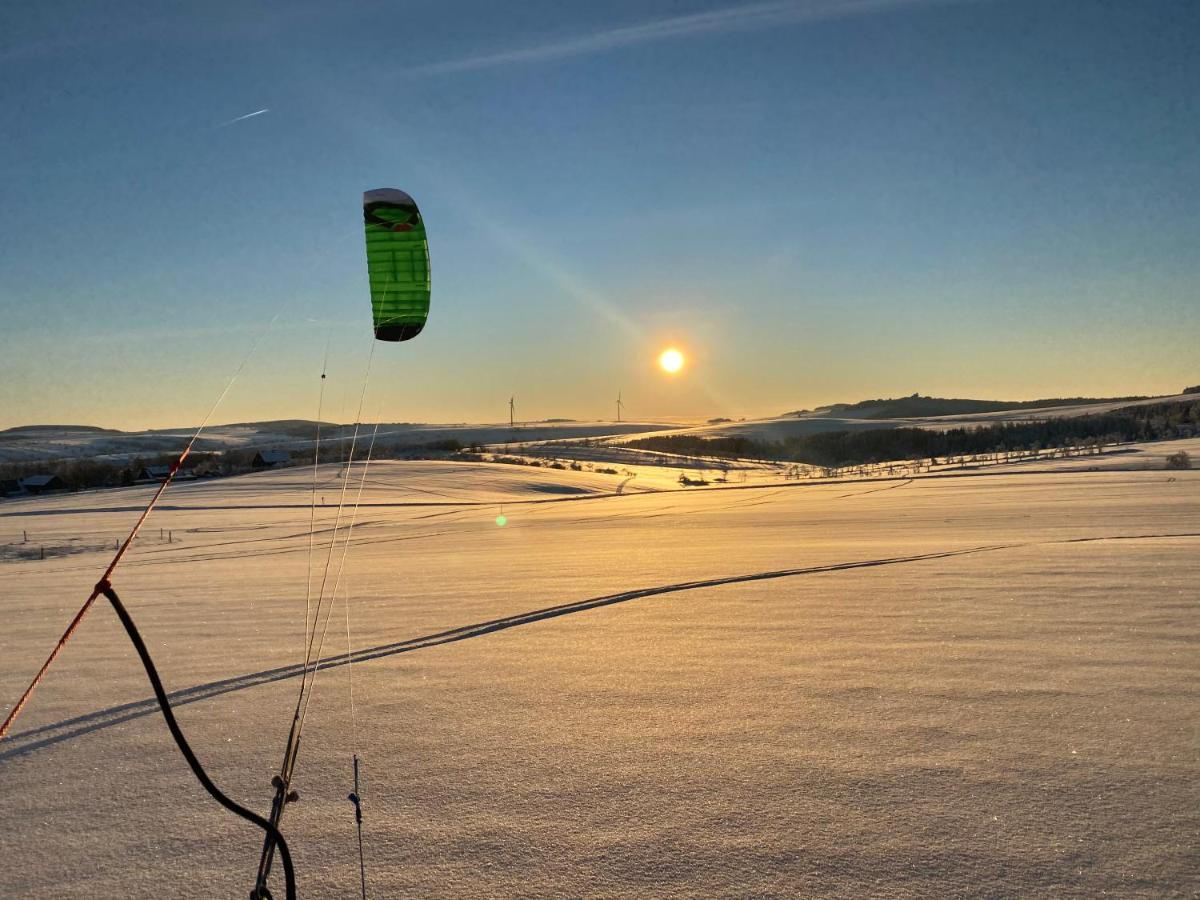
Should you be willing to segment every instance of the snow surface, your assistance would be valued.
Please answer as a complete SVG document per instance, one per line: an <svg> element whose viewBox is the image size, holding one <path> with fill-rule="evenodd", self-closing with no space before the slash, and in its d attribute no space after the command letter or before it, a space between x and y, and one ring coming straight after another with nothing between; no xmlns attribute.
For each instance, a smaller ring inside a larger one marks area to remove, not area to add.
<svg viewBox="0 0 1200 900"><path fill-rule="evenodd" d="M663 492L640 474L617 496L615 476L486 464L382 462L370 466L294 782L303 797L283 819L304 898L358 896L350 755L362 756L367 874L371 897L1197 896L1200 822L1200 596L1200 471L1078 471L1081 459L1024 472L852 483L768 482ZM203 795L169 738L138 662L112 611L99 601L0 751L0 897L246 897L252 884L261 835ZM172 487L114 582L152 649L189 738L214 780L235 798L266 812L298 687L308 566L311 472L296 469ZM0 561L0 703L12 703L107 563L112 543L136 518L146 487L6 502L0 509L0 543L74 543L70 555ZM319 582L343 482L334 466L320 470L314 562ZM355 664L348 667L344 596L348 597Z"/></svg>

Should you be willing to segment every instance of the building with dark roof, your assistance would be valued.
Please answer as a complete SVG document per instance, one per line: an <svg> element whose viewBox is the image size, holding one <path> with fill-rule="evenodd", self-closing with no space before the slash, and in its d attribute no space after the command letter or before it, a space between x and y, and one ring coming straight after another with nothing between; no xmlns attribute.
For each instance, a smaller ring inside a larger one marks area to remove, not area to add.
<svg viewBox="0 0 1200 900"><path fill-rule="evenodd" d="M279 450L261 450L256 453L251 463L252 467L257 468L271 468L283 465L288 465L291 461L291 457L289 451Z"/></svg>
<svg viewBox="0 0 1200 900"><path fill-rule="evenodd" d="M68 490L68 486L57 475L49 474L27 476L19 480L21 489L26 493L36 495L46 493L59 492Z"/></svg>

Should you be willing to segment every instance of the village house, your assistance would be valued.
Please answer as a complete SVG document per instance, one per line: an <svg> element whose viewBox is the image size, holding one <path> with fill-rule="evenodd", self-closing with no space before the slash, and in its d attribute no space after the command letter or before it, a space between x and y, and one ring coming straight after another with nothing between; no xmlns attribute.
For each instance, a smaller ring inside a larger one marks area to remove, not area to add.
<svg viewBox="0 0 1200 900"><path fill-rule="evenodd" d="M150 465L141 467L136 476L135 482L140 483L162 482L166 480L170 473L170 465Z"/></svg>
<svg viewBox="0 0 1200 900"><path fill-rule="evenodd" d="M66 483L56 475L51 474L30 475L19 479L20 488L26 493L36 495L46 493L62 492L68 490Z"/></svg>
<svg viewBox="0 0 1200 900"><path fill-rule="evenodd" d="M291 457L289 451L279 450L261 450L256 453L251 463L252 467L257 469L266 468L272 468L283 465L288 465L291 461Z"/></svg>

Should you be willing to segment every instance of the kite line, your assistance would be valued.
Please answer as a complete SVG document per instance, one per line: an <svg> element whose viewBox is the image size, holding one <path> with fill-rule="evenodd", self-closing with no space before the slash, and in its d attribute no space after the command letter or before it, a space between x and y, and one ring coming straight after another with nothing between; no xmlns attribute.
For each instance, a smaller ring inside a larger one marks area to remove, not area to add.
<svg viewBox="0 0 1200 900"><path fill-rule="evenodd" d="M101 586L109 583L123 558L156 505L188 457L201 434L207 427L216 410L240 375L265 336L280 316L277 312L264 330L260 333L197 429L180 454L170 467L168 473L142 512L125 540L119 547L98 583L69 624L30 683L0 726L0 741L6 736L52 665L102 592Z"/></svg>
<svg viewBox="0 0 1200 900"><path fill-rule="evenodd" d="M276 848L282 857L288 900L295 898L295 879L290 853L278 827L285 805L299 798L291 786L302 733L319 668L318 663L334 609L379 428L376 420L354 501L331 591L326 591L346 504L348 483L361 428L362 412L375 346L372 342L337 512L314 606L312 557L315 543L315 511L321 438L320 423L329 349L328 342L322 367L313 468L313 502L310 511L309 566L306 578L305 651L300 690L280 772L273 780L276 793L269 821L253 813L222 794L208 777L181 732L145 643L111 583L117 569L161 498L177 476L216 411L283 310L279 311L260 333L199 426L171 466L98 581L0 727L0 741L8 734L49 670L100 595L109 600L140 657L170 731L183 756L206 791L223 806L266 832L253 898L267 900L272 896L266 885ZM363 193L363 212L375 341L400 342L412 339L422 332L429 312L430 270L425 224L413 198L400 189L382 188ZM354 805L358 834L361 893L366 899L366 882L362 835L361 775L352 674L348 672L354 742L354 792L348 796ZM345 600L348 660L353 662L348 591Z"/></svg>
<svg viewBox="0 0 1200 900"><path fill-rule="evenodd" d="M277 829L287 805L299 799L299 793L291 788L301 739L319 668L315 662L320 656L333 612L379 428L378 421L374 425L345 535L342 539L342 551L335 573L332 590L326 591L346 504L346 495L358 442L376 342L372 341L364 374L354 428L334 522L315 603L310 596L306 603L306 649L299 692L279 772L271 781L275 790L270 820ZM255 886L251 894L253 900L270 896L267 889L275 848L274 836L269 831L264 840ZM357 759L355 754L356 789L354 795L361 842L361 806L358 800ZM365 871L360 847L360 877L365 897ZM349 601L346 597L347 630L349 626ZM310 548L314 525L310 524ZM325 616L323 626L321 616L324 610ZM314 506L316 480L314 475Z"/></svg>
<svg viewBox="0 0 1200 900"><path fill-rule="evenodd" d="M49 655L0 727L0 739L4 738L61 652L72 637L96 600L102 595L109 600L139 656L151 684L168 729L193 773L207 793L225 808L262 829L279 849L285 872L285 888L287 900L296 900L294 868L286 842L276 825L230 799L210 779L180 729L155 666L139 631L111 584L112 577L146 521L184 463L221 403L227 395L264 338L279 317L277 312L256 339L182 451L169 468L168 473L139 516L130 532L113 557L101 578L54 646ZM264 893L263 900L269 900L270 894Z"/></svg>

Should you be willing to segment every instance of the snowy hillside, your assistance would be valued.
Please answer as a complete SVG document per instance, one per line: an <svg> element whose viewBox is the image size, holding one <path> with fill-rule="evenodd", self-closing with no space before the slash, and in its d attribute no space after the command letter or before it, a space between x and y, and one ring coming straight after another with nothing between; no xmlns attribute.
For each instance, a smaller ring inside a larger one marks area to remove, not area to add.
<svg viewBox="0 0 1200 900"><path fill-rule="evenodd" d="M115 582L153 650L187 733L213 778L237 799L265 812L298 687L308 585L331 556L330 537L349 538L296 777L301 796L284 821L305 897L353 896L358 886L350 756L362 757L366 872L371 896L1147 896L1183 895L1198 886L1191 839L1200 825L1194 735L1200 618L1194 592L1200 472L1076 471L1067 459L1055 471L820 484L763 480L719 489L621 491L613 476L509 466L425 462L372 464L356 511L358 471L346 482L334 465L312 473L282 471L173 487ZM167 734L128 642L108 607L96 606L0 751L0 896L144 897L247 894L261 837L200 792ZM11 704L93 583L148 494L145 487L10 502L0 509L0 541L71 545L71 554L0 560L6 627L0 631L0 702ZM343 484L351 502L337 514Z"/></svg>

